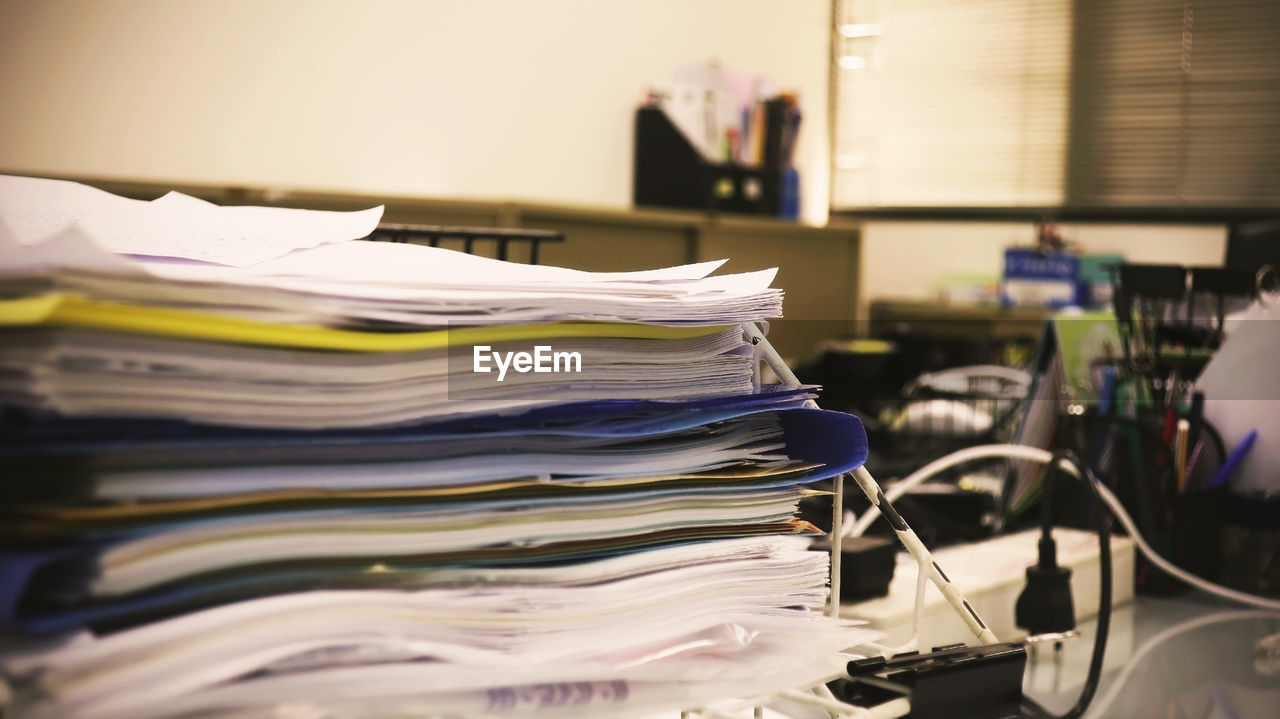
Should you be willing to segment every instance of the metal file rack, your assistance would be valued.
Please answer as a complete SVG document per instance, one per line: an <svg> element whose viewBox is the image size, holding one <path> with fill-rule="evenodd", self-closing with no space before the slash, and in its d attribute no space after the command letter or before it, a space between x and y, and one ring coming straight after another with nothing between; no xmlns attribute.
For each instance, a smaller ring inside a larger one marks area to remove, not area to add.
<svg viewBox="0 0 1280 719"><path fill-rule="evenodd" d="M540 246L545 243L558 243L564 240L563 233L545 230L496 228L384 223L372 232L367 239L404 243L418 243L438 247L442 240L462 240L464 244L463 251L469 254L474 254L477 242L496 242L496 260L508 261L510 247L514 244L527 244L529 248L529 264L538 264Z"/></svg>
<svg viewBox="0 0 1280 719"><path fill-rule="evenodd" d="M957 588L952 584L924 544L891 504L876 481L863 466L849 474L863 492L871 504L883 514L904 546L922 568L919 581L931 581L961 618L981 644L995 644L998 640ZM909 709L907 699L896 699L872 709L847 704L837 700L824 683L804 691L791 690L754 699L755 716L761 716L763 706L778 699L806 702L827 710L833 717L853 717L861 719L886 718L904 716ZM830 593L827 613L837 619L840 613L840 576L842 554L844 474L833 479L832 539L830 543ZM801 384L779 353L769 342L760 326L754 323L744 323L742 327L744 335L754 346L757 366L763 361L787 387L797 387ZM685 712L686 716L714 717L724 715L718 712L704 710L699 712ZM810 399L808 405L817 409L817 403Z"/></svg>

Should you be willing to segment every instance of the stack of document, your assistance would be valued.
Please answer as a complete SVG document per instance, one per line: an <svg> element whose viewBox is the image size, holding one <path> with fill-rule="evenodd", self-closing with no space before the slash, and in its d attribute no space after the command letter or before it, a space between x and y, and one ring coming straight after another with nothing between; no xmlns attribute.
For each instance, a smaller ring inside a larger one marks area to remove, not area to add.
<svg viewBox="0 0 1280 719"><path fill-rule="evenodd" d="M865 632L826 620L827 556L806 548L816 529L795 516L812 483L862 464L866 438L856 417L806 408L813 388L760 387L753 349L739 325L780 315L781 297L770 272L712 277L719 262L626 274L515 265L428 247L362 241L381 214L219 207L174 193L152 202L129 200L73 183L0 176L0 465L0 676L19 715L57 717L488 715L633 715L818 681L840 671L836 652L867 639Z"/></svg>

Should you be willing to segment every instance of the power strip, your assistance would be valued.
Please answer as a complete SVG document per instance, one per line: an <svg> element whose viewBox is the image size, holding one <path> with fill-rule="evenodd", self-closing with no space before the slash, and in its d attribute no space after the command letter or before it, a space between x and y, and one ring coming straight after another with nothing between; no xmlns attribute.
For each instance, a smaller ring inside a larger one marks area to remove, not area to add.
<svg viewBox="0 0 1280 719"><path fill-rule="evenodd" d="M1026 632L1014 626L1014 604L1025 583L1025 569L1037 561L1038 528L974 543L945 548L932 552L937 562L998 638L1004 642L1024 637ZM899 554L888 596L841 606L841 617L863 620L886 635L881 644L899 646L911 639L918 564L906 552ZM1058 563L1072 570L1071 585L1077 623L1096 615L1098 608L1099 574L1099 547L1096 533L1069 529L1054 529ZM952 643L972 643L974 636L931 583L926 590L925 607L918 646L923 650ZM1134 596L1134 545L1130 538L1112 535L1111 544L1113 578L1112 606L1127 604Z"/></svg>

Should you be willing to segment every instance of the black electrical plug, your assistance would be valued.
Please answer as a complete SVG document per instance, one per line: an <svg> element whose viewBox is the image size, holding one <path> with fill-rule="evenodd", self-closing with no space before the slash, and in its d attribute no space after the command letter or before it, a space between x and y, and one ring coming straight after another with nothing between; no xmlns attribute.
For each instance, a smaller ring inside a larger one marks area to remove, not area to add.
<svg viewBox="0 0 1280 719"><path fill-rule="evenodd" d="M1041 719L1080 719L1086 712L1096 692L1100 679L1110 625L1112 588L1112 570L1109 523L1098 488L1097 480L1082 461L1071 451L1060 451L1054 455L1044 477L1042 497L1042 532L1039 547L1040 559L1037 565L1027 569L1028 584L1015 605L1016 623L1041 640L1054 640L1055 662L1060 667L1063 635L1074 633L1074 616L1070 586L1070 570L1057 566L1056 549L1051 534L1053 483L1058 476L1060 463L1066 461L1075 467L1077 474L1092 494L1095 504L1099 549L1099 600L1096 632L1087 677L1076 702L1065 714L1053 714L1025 695L1022 700L1023 709L1029 716ZM1028 650L1034 654L1037 643L1028 638Z"/></svg>
<svg viewBox="0 0 1280 719"><path fill-rule="evenodd" d="M1046 534L1039 539L1039 562L1026 569L1027 585L1019 596L1015 606L1016 626L1027 630L1030 636L1048 634L1064 634L1075 629L1074 609L1070 585L1071 570L1056 563L1056 544L1050 535Z"/></svg>
<svg viewBox="0 0 1280 719"><path fill-rule="evenodd" d="M1026 629L1031 637L1049 634L1063 635L1075 629L1074 609L1070 585L1071 570L1058 565L1056 559L1056 544L1052 537L1052 501L1054 484L1060 474L1060 462L1069 455L1061 451L1056 453L1047 468L1042 481L1041 514L1041 537L1039 541L1039 562L1026 570L1027 584L1015 605L1015 622L1018 627ZM1055 649L1060 649L1060 642L1055 642Z"/></svg>

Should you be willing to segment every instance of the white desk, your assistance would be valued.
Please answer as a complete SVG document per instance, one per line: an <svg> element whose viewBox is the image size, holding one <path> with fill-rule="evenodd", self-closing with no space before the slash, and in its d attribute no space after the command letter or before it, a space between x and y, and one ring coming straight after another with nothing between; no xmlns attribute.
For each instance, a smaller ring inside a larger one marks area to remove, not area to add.
<svg viewBox="0 0 1280 719"><path fill-rule="evenodd" d="M1272 667L1273 674L1261 674L1255 666L1255 646L1261 638L1280 632L1280 614L1241 608L1200 593L1188 593L1175 598L1138 597L1132 604L1117 609L1113 616L1102 681L1085 719L1140 719L1147 716L1162 719L1276 719L1280 716L1280 666ZM1080 625L1081 636L1065 644L1061 666L1055 665L1052 648L1041 647L1035 660L1029 660L1023 691L1055 712L1065 711L1075 700L1087 671L1096 622L1091 620Z"/></svg>

